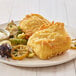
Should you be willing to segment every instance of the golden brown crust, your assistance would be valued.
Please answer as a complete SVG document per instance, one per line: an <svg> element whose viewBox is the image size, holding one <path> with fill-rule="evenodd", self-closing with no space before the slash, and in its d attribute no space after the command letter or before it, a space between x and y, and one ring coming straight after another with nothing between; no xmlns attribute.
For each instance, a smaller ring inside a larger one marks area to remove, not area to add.
<svg viewBox="0 0 76 76"><path fill-rule="evenodd" d="M29 14L31 15L27 15L20 23L20 26L23 31L28 35L30 36L35 32L39 30L39 29L42 25L46 26L50 24L50 22L46 19L40 15L38 14Z"/></svg>
<svg viewBox="0 0 76 76"><path fill-rule="evenodd" d="M50 26L46 29L35 32L29 39L27 45L32 48L33 51L34 49L35 54L41 59L48 59L54 56L60 55L61 54L67 51L70 47L71 40L69 36L65 30L64 28L64 24L62 23L58 23L60 22L55 23L53 22L52 26Z"/></svg>

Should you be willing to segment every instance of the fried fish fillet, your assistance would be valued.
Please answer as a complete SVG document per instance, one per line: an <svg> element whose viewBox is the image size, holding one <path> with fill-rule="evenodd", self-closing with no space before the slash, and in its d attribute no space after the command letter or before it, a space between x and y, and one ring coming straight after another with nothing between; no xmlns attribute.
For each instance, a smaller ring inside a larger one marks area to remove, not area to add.
<svg viewBox="0 0 76 76"><path fill-rule="evenodd" d="M26 34L26 35L30 36L31 35L35 32L43 25L47 26L50 22L46 19L40 15L38 14L29 14L31 15L27 15L20 23L20 27Z"/></svg>
<svg viewBox="0 0 76 76"><path fill-rule="evenodd" d="M61 54L65 52L70 48L71 40L71 39L68 34L64 28L64 24L62 23L58 23L58 22L54 24L51 24L53 25L49 27L49 28L35 32L29 39L27 44L35 53L40 59L48 59L54 56L60 55Z"/></svg>

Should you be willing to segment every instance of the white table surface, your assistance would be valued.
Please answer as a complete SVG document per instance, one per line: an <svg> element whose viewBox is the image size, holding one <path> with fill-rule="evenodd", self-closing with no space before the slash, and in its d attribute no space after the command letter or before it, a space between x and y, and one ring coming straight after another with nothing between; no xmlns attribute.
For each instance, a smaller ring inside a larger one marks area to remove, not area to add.
<svg viewBox="0 0 76 76"><path fill-rule="evenodd" d="M12 20L20 20L27 14L34 13L38 13L42 15L51 21L54 20L54 21L58 21L63 22L69 26L72 26L76 28L75 25L76 27L75 23L76 25L76 0L0 0L0 24L11 21ZM73 60L69 62L61 65L51 67L41 68L25 68L15 67L0 63L0 76L76 76L76 60Z"/></svg>

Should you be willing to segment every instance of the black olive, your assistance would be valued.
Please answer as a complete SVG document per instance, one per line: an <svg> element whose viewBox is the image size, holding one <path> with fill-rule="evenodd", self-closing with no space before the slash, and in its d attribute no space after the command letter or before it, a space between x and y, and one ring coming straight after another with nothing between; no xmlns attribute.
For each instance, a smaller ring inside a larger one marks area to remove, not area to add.
<svg viewBox="0 0 76 76"><path fill-rule="evenodd" d="M0 45L0 53L1 57L8 57L6 58L11 57L11 49L12 49L10 45L8 44L4 44Z"/></svg>

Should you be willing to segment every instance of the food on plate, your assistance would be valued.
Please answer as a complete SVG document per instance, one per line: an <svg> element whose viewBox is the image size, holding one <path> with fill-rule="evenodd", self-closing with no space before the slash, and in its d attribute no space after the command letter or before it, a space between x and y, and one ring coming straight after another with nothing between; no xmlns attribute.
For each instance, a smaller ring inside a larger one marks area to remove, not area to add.
<svg viewBox="0 0 76 76"><path fill-rule="evenodd" d="M7 57L7 58L11 57L11 50L12 48L9 44L5 43L3 44L1 44L0 47L0 53L1 57Z"/></svg>
<svg viewBox="0 0 76 76"><path fill-rule="evenodd" d="M20 28L24 31L22 32L26 32L24 33L29 37L38 30L39 30L39 29L42 25L46 26L50 24L50 22L46 19L40 15L38 14L31 14L29 15L28 15L21 21L19 25L20 25Z"/></svg>
<svg viewBox="0 0 76 76"><path fill-rule="evenodd" d="M19 34L15 37L21 39L25 39L26 36L25 33L20 33L22 34Z"/></svg>
<svg viewBox="0 0 76 76"><path fill-rule="evenodd" d="M5 44L9 44L11 47L11 42L8 40L4 40L0 42L0 45Z"/></svg>
<svg viewBox="0 0 76 76"><path fill-rule="evenodd" d="M76 39L72 39L71 45L71 49L76 49Z"/></svg>
<svg viewBox="0 0 76 76"><path fill-rule="evenodd" d="M64 24L62 23L56 22L58 23L54 23L46 29L35 32L28 40L28 43L27 44L34 52L40 59L48 59L54 56L60 55L61 54L65 52L70 48L71 40L71 39L68 34L64 28Z"/></svg>
<svg viewBox="0 0 76 76"><path fill-rule="evenodd" d="M6 38L6 34L2 32L0 32L0 39L5 38Z"/></svg>
<svg viewBox="0 0 76 76"><path fill-rule="evenodd" d="M29 53L27 57L30 58L31 58L35 56L34 52L29 51Z"/></svg>
<svg viewBox="0 0 76 76"><path fill-rule="evenodd" d="M55 24L54 21L51 22L46 19L40 15L38 14L29 14L31 15L27 15L24 19L20 21L19 26L12 21L7 25L6 30L0 29L0 39L1 39L5 38L6 39L1 41L0 42L0 53L1 57L5 57L9 58L9 57L15 60L21 60L25 58L32 58L37 56L38 57L41 59L48 59L55 56L60 55L63 53L65 53L69 48L70 50L70 47L74 49L76 49L76 39L71 40L70 36L69 36L64 27L64 23L56 22ZM7 35L8 38L6 38L4 37Z"/></svg>
<svg viewBox="0 0 76 76"><path fill-rule="evenodd" d="M5 40L3 39L8 39L10 35L9 31L8 31L4 29L0 29L0 41Z"/></svg>
<svg viewBox="0 0 76 76"><path fill-rule="evenodd" d="M7 26L6 29L7 30L9 31L11 35L15 35L18 31L18 29L16 25L12 20Z"/></svg>
<svg viewBox="0 0 76 76"><path fill-rule="evenodd" d="M18 30L16 34L14 35L15 39L18 35L23 33L20 27L21 26L17 26Z"/></svg>
<svg viewBox="0 0 76 76"><path fill-rule="evenodd" d="M17 45L14 47L13 48L11 52L12 59L17 60L21 60L25 58L25 56L26 58L29 52L26 45Z"/></svg>
<svg viewBox="0 0 76 76"><path fill-rule="evenodd" d="M27 43L28 42L24 39L12 38L10 38L9 41L10 41L12 45L24 44L25 46Z"/></svg>

